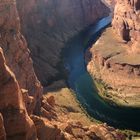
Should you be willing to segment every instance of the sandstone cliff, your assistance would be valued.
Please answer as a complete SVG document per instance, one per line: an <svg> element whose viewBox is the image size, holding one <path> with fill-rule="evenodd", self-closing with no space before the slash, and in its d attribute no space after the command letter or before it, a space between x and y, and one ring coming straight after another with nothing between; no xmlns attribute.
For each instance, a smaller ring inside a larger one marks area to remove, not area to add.
<svg viewBox="0 0 140 140"><path fill-rule="evenodd" d="M55 101L59 96L64 98L69 98L67 94L63 93L63 97L57 94L57 98L54 98L54 96L45 96L42 102L41 113L41 117L32 115L29 117L28 113L27 113L25 105L22 94L23 90L21 90L17 80L13 73L6 64L6 61L3 54L2 49L0 49L0 105L0 111L2 115L0 115L0 136L1 140L57 140L77 140L77 139L81 140L85 139L90 140L125 140L125 136L115 129L104 124L99 125L95 124L95 123L89 126L85 127L81 122L74 119L69 118L70 112L78 116L80 112L74 111L75 108L71 108L71 110L63 111L64 108L70 108L69 103L66 107L60 106L61 102L56 103ZM69 92L69 96L73 96Z"/></svg>
<svg viewBox="0 0 140 140"><path fill-rule="evenodd" d="M75 35L89 25L92 24L99 19L109 14L109 9L99 0L72 0L74 1L68 0L35 0L30 0L28 3L24 0L17 0L17 5L18 9L21 19L22 26L22 30L28 41L34 63L34 67L37 75L42 84L46 86L50 84L55 81L59 80L64 79L64 72L62 66L61 54L60 54L62 49L70 38Z"/></svg>
<svg viewBox="0 0 140 140"><path fill-rule="evenodd" d="M15 0L1 0L0 3L0 69L0 139L3 140L64 140L70 140L72 139L77 140L90 139L101 140L99 139L108 140L124 140L125 136L115 129L104 124L100 125L94 124L90 126L86 127L80 122L76 120L72 119L68 121L69 117L69 112L61 112L62 108L69 108L69 106L63 107L60 105L55 103L56 99L52 96L42 98L42 88L39 81L38 81L34 72L32 61L30 57L30 53L27 47L27 44L25 39L22 35L20 31L20 22L16 7L16 3ZM46 22L45 17L47 13L43 14L44 10L40 7L45 6L45 8L48 1L44 1L45 3L40 3L40 1L36 1L30 0L28 3L24 1L19 0L17 4L21 6L20 9L25 14L21 14L21 16L25 16L22 22L28 24L21 24L26 27L22 27L25 32L27 36L31 37L32 34L34 38L29 38L33 41L29 42L30 45L31 42L36 49L35 40L39 46L41 42L42 50L43 48L42 44L46 45L46 41L42 42L48 37L46 35L42 36L44 34ZM62 46L56 50L53 48L49 48L51 51L55 50L56 56L58 59L60 48L65 45L59 46ZM77 32L86 26L86 25L77 25L80 29L75 32ZM75 112L71 110L71 111L76 117L81 112ZM37 50L32 50L33 52L36 51L42 56L44 54L40 53L39 47ZM47 25L51 26L53 23L50 19ZM94 20L104 15L99 12L98 16ZM49 40L52 37L53 42L58 36L54 40L53 35L55 34L50 34L53 36L49 36ZM35 62L38 63L38 56L36 56ZM60 35L60 41L62 36L59 34L61 30L58 30L58 35ZM37 32L41 33L41 40L38 35ZM96 12L98 13L98 10L93 6ZM42 18L41 22L39 21L38 17ZM57 7L55 3L51 5ZM40 116L35 116L35 114L40 114ZM96 3L100 5L100 1ZM33 29L37 29L34 33ZM44 57L46 57L46 50L45 53ZM56 110L59 106L59 111ZM50 33L52 31L46 31ZM28 29L30 31L27 33ZM64 44L64 39L62 42ZM56 65L57 62L54 61ZM37 12L39 9L39 13ZM56 44L58 43L56 40Z"/></svg>
<svg viewBox="0 0 140 140"><path fill-rule="evenodd" d="M116 104L134 107L139 107L140 105L140 97L139 99L140 91L140 79L139 81L140 75L140 58L139 54L140 32L139 33L140 28L139 19L140 21L139 15L140 1L138 0L119 0L115 1L117 2L115 7L114 16L112 23L113 28L108 28L101 36L97 41L90 51L92 55L92 58L88 65L88 70L91 74L96 80L97 84L98 87L102 87L102 89L98 89L103 93L99 94L104 97L106 99Z"/></svg>
<svg viewBox="0 0 140 140"><path fill-rule="evenodd" d="M0 133L1 132L3 131L2 137L0 138L5 139L5 133L6 131L6 135L7 139L12 140L18 140L16 139L25 140L35 140L36 138L36 132L35 127L32 121L29 117L26 110L22 96L22 93L14 74L11 71L7 65L3 55L2 49L0 49L0 91L0 111L2 114L4 121L4 127L1 127ZM4 133L4 129L5 127L5 132ZM1 123L2 125L2 120Z"/></svg>
<svg viewBox="0 0 140 140"><path fill-rule="evenodd" d="M139 25L140 19L140 0L117 0L117 5L116 3L114 14L114 18L112 23L113 27L119 36L123 39L127 41L136 41L140 40L140 23Z"/></svg>
<svg viewBox="0 0 140 140"><path fill-rule="evenodd" d="M34 72L32 61L30 57L30 53L27 47L27 44L24 38L20 32L20 23L18 15L16 8L16 4L14 0L3 0L1 1L0 2L0 14L1 12L0 19L0 45L3 49L7 63L10 68L14 73L18 81L21 88L27 90L28 90L28 94L33 97L33 98L32 102L29 102L27 106L27 110L31 113L32 113L34 109L35 113L39 113L40 100L42 92L42 88L39 81L38 81ZM35 108L36 105L36 110Z"/></svg>

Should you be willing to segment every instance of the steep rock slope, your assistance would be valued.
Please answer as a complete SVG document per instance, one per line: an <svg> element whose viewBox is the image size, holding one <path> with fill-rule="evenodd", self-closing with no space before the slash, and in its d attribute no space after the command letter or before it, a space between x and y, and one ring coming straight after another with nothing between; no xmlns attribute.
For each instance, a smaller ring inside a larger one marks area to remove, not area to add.
<svg viewBox="0 0 140 140"><path fill-rule="evenodd" d="M140 23L139 25L140 21L140 0L117 0L117 5L116 3L114 14L114 18L112 23L113 27L118 34L123 39L127 41L137 41L139 40L140 42Z"/></svg>
<svg viewBox="0 0 140 140"><path fill-rule="evenodd" d="M7 139L12 140L18 140L16 139L25 140L36 140L36 132L35 127L32 121L29 117L26 110L22 96L22 93L18 83L14 75L6 64L6 62L3 55L2 49L0 48L0 90L0 111L2 114L4 121L4 126L1 130L3 131L3 137L0 137L4 139L5 135L4 129L5 127L6 135ZM2 121L1 122L2 124Z"/></svg>
<svg viewBox="0 0 140 140"><path fill-rule="evenodd" d="M99 125L95 124L86 127L79 121L72 119L69 118L69 112L74 113L78 115L79 112L71 111L75 109L73 108L72 110L64 113L62 109L64 109L62 107L55 103L55 100L53 96L49 96L44 98L42 103L41 112L41 117L32 115L29 117L28 113L27 113L22 94L23 94L18 83L14 74L13 73L6 64L6 60L5 59L1 47L0 49L0 71L1 69L0 76L0 111L2 115L0 115L0 138L3 140L39 140L71 140L71 139L75 140L79 139L80 140L86 139L91 140L125 140L125 136L115 129L104 124ZM59 106L60 110L58 112L56 111ZM66 94L61 97L67 96L65 97L69 96ZM69 105L64 107L69 108ZM70 95L71 97L71 92Z"/></svg>
<svg viewBox="0 0 140 140"><path fill-rule="evenodd" d="M30 57L29 50L28 50L26 42L24 38L20 32L20 23L19 18L17 12L16 6L16 2L13 0L4 0L0 1L0 45L3 49L6 59L7 63L10 68L14 73L18 81L21 88L28 91L28 94L33 97L32 102L29 102L27 106L28 111L31 113L32 113L34 109L35 113L39 113L40 100L42 92L42 88L39 81L38 81L34 72L32 61ZM35 108L36 105L36 110Z"/></svg>
<svg viewBox="0 0 140 140"><path fill-rule="evenodd" d="M140 25L139 22L140 18L139 14L140 0L118 0L115 2L117 2L115 7L114 16L112 23L113 28L108 28L102 35L90 51L92 54L92 58L88 65L88 69L92 76L96 79L98 87L102 87L102 90L100 89L102 92L101 96L119 105L122 105L134 107L140 107L140 53L139 49L140 39L140 34L139 30ZM98 86L101 84L103 86Z"/></svg>
<svg viewBox="0 0 140 140"><path fill-rule="evenodd" d="M28 41L34 63L34 66L37 76L44 86L48 85L57 80L64 79L64 73L62 69L61 51L68 39L75 35L89 25L94 23L98 19L108 15L109 9L99 0L46 0L30 0L28 3L24 0L17 0L17 4L18 10L20 14L22 26L22 30Z"/></svg>

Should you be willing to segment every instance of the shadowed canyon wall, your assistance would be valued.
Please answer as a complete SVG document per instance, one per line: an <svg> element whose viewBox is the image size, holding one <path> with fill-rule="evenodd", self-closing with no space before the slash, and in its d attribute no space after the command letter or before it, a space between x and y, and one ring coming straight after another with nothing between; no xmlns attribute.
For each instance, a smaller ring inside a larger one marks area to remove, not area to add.
<svg viewBox="0 0 140 140"><path fill-rule="evenodd" d="M34 62L34 66L37 76L44 86L51 84L53 80L54 81L60 80L64 78L64 72L62 69L62 60L60 59L61 55L60 54L62 49L67 41L72 37L89 25L92 24L99 19L109 14L109 9L99 0L43 0L30 0L28 3L24 0L17 0L17 5L18 9L21 19L22 26L22 30L28 41L29 47L31 51L32 58Z"/></svg>
<svg viewBox="0 0 140 140"><path fill-rule="evenodd" d="M42 87L35 74L32 61L29 50L25 39L21 33L20 28L20 18L18 14L15 0L1 0L0 3L0 139L3 140L69 140L86 139L93 140L91 139L106 140L112 139L121 140L125 140L125 136L115 129L104 124L98 124L98 125L93 122L91 126L86 127L76 120L71 119L67 113L61 112L62 108L59 106L60 108L57 113L58 104L56 106L54 96L47 97L43 96L42 98ZM63 23L63 27L58 26L58 20L55 14L60 14L54 7L52 10L52 6L56 7L60 7L59 3L54 3L57 1L33 1L35 0L25 1L19 0L18 2L20 14L22 18L22 29L27 37L31 46L32 53L34 57L35 62L35 66L44 66L40 68L46 75L52 73L55 68L52 67L51 71L46 71L48 66L44 67L49 63L52 64L56 64L58 63L57 59L59 58L61 49L64 45L64 42L70 37L79 31L84 27L90 24L97 19L105 15L102 11L98 13L98 9L93 6L90 10L95 12L98 16L90 20L90 18L86 21L79 22L72 25L72 21L67 19L70 18L70 16L66 18L69 24L70 28ZM65 14L64 6L69 7L70 3L66 3L63 1L66 5L61 5L60 11ZM81 11L76 13L72 11L76 8L78 11L77 7L72 7L75 8L71 11L76 19L75 15L79 17L85 15L76 15L81 13ZM105 13L108 11L98 0L97 4L103 8L105 8ZM81 4L81 1L77 1L77 4ZM52 12L46 12L46 8ZM64 36L66 30L70 33L68 33L66 31L66 36ZM51 16L53 12L55 16ZM42 64L42 60L46 62ZM70 31L72 27L72 34ZM76 5L75 1L72 2ZM52 21L56 19L56 22ZM65 31L62 29L65 28ZM55 42L55 45L52 43ZM54 18L53 20L50 18ZM54 27L54 31L52 30ZM45 80L46 83L46 77Z"/></svg>

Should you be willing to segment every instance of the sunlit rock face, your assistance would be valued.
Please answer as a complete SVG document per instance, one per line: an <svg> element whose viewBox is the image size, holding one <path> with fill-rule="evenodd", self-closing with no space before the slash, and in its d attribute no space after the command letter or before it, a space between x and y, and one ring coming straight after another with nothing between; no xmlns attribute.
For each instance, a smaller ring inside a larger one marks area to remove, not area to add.
<svg viewBox="0 0 140 140"><path fill-rule="evenodd" d="M32 61L31 59L29 50L28 50L26 41L22 34L20 32L20 23L19 18L16 7L16 4L14 0L4 0L0 1L0 47L2 47L4 52L5 57L7 62L7 64L14 73L18 81L21 88L27 90L28 94L33 97L33 98L32 102L28 102L27 111L28 109L30 114L31 113L34 111L35 113L39 113L40 100L42 92L42 88L39 81L38 81L34 72Z"/></svg>
<svg viewBox="0 0 140 140"><path fill-rule="evenodd" d="M0 3L0 67L0 140L51 140L55 139L57 140L61 140L94 139L102 139L104 140L108 139L125 140L125 136L118 131L113 128L106 125L93 125L90 127L86 127L82 125L78 122L73 120L69 123L69 111L67 115L63 111L62 115L59 111L61 110L56 111L56 107L59 107L55 103L55 98L52 96L47 98L43 98L41 103L42 95L41 97L42 89L41 84L37 79L33 67L32 62L25 38L22 35L20 31L20 25L18 13L17 13L15 0L1 0ZM34 2L30 0L25 2L26 5L20 1L21 7L22 12L28 13L33 12L33 18L42 16L40 15L38 16L34 13L37 13L36 9L43 12ZM38 32L41 28L41 38L46 39L42 36L44 28L37 26L41 22L37 20L33 20L34 21L30 23L31 31L37 27L37 31L32 33L37 33L37 39L33 38L34 44L39 37L40 33ZM30 19L26 20L32 21L32 17L29 13ZM52 26L52 22L49 22L49 27ZM30 29L29 31L29 35L31 38ZM24 17L28 17L26 13ZM39 43L47 45L39 41ZM40 24L44 27L46 25ZM53 50L55 48L48 48ZM24 6L26 7L24 10Z"/></svg>
<svg viewBox="0 0 140 140"><path fill-rule="evenodd" d="M104 87L104 92L101 94L106 98L118 105L136 107L140 107L140 97L139 99L140 91L140 86L139 88L140 82L140 54L139 56L140 50L140 0L116 0L115 10L114 11L114 15L112 23L112 27L106 30L101 36L97 42L93 46L90 52L92 56L91 60L88 65L88 70L92 76L98 80L99 81L103 83Z"/></svg>
<svg viewBox="0 0 140 140"><path fill-rule="evenodd" d="M140 21L140 0L117 0L117 5L116 3L114 14L114 18L112 24L114 28L117 33L123 40L130 41L135 42L133 41L137 41L139 40L140 42L140 23L139 25Z"/></svg>
<svg viewBox="0 0 140 140"><path fill-rule="evenodd" d="M61 65L62 65L60 57L60 53L65 44L70 38L89 25L94 23L98 19L108 15L109 9L99 0L91 0L93 1L85 0L84 1L78 0L41 0L30 0L28 3L24 0L17 0L18 9L21 19L22 26L22 30L26 37L30 48L32 57L34 61L34 67L38 77L41 81L44 86L51 84L55 80L59 80L64 78L64 76Z"/></svg>
<svg viewBox="0 0 140 140"><path fill-rule="evenodd" d="M18 140L16 139L25 140L36 140L36 132L35 127L32 121L29 117L27 113L26 108L23 101L21 89L20 88L17 80L16 79L14 74L13 73L6 64L6 61L4 57L2 49L0 47L0 111L2 115L1 117L0 115L0 136L1 140L5 140L7 137L7 140ZM3 115L3 119L2 117Z"/></svg>

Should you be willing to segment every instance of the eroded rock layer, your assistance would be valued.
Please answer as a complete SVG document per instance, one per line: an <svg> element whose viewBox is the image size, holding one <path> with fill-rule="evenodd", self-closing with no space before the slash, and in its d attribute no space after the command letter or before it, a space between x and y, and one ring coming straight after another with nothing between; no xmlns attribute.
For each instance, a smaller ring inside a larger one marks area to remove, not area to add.
<svg viewBox="0 0 140 140"><path fill-rule="evenodd" d="M3 134L1 135L3 139L5 138L5 134L4 129L5 127L6 135L7 139L10 140L18 140L16 139L25 140L36 140L36 132L35 127L32 121L29 117L26 110L22 96L22 93L18 83L14 75L6 64L6 62L3 55L2 49L0 49L0 111L2 114L4 121L4 125L5 126L1 127L1 134L3 130ZM2 120L2 116L1 119ZM2 121L0 122L2 123Z"/></svg>
<svg viewBox="0 0 140 140"><path fill-rule="evenodd" d="M139 25L140 21L140 0L117 0L117 3L115 7L113 23L112 22L113 27L118 34L121 38L127 41L137 41L139 40L140 42L140 23Z"/></svg>
<svg viewBox="0 0 140 140"><path fill-rule="evenodd" d="M102 35L97 42L93 46L90 50L90 52L92 55L92 57L90 61L87 66L88 70L95 80L98 88L101 93L100 95L112 102L118 105L122 105L134 107L139 107L140 105L140 97L139 99L140 93L140 59L139 54L131 53L131 49L128 49L128 45L124 42L124 43L114 34L112 28L108 28ZM111 40L109 39L112 38Z"/></svg>
<svg viewBox="0 0 140 140"><path fill-rule="evenodd" d="M23 91L21 90L17 80L13 73L6 64L3 53L1 48L0 50L0 105L0 111L2 115L0 117L0 138L3 140L40 140L55 140L53 139L60 140L77 140L77 139L81 140L85 139L92 140L125 140L125 136L118 131L113 128L106 125L107 124L98 125L94 123L91 125L86 127L79 121L70 118L70 113L77 116L81 113L78 111L74 111L75 108L70 107L68 102L68 106L59 106L63 103L60 101L56 104L55 100L59 97L53 98L55 97L51 95L45 96L42 102L41 113L41 117L32 115L29 117L28 113L27 113L22 94ZM71 93L67 93L67 89L59 99L63 98L64 101L68 96L72 96ZM67 111L63 110L67 107ZM56 95L58 96L58 92Z"/></svg>
<svg viewBox="0 0 140 140"><path fill-rule="evenodd" d="M19 18L16 7L16 0L1 0L0 3L0 139L3 140L69 140L81 140L85 139L90 140L94 139L97 140L125 140L125 136L118 131L113 128L106 125L107 124L98 125L93 122L93 125L86 127L78 121L69 117L69 112L75 116L77 116L81 113L73 110L76 109L69 106L63 106L59 104L62 104L61 99L57 105L54 96L46 97L42 98L42 88L40 84L35 75L32 62L25 38L23 37L20 31L20 23ZM50 27L48 30L51 30L51 25L54 28L52 19L47 22L47 24L45 19L44 21L41 17L47 14L41 7L48 6L48 3L57 8L56 1L52 4L47 1L33 1L35 0L25 1L19 0L17 4L21 6L20 9L24 14L21 16L26 16L22 19L29 19L23 24L26 34L29 29L28 35L32 41L31 42L36 49L35 41L37 41L37 45L41 44L46 45L46 41L44 42L39 42L46 39L47 37L44 33L46 28L44 28L46 24ZM52 55L57 58L61 47L57 46L58 50L53 49L55 48L48 48L51 50L55 50L56 55ZM54 34L48 38L53 40L53 42L57 37L58 39L60 34L54 39ZM35 51L41 55L40 47L33 51ZM97 19L105 14L101 13L96 15L100 16L94 18ZM66 94L64 94L64 100L70 97ZM98 13L98 11L93 5L93 9ZM37 27L37 29L35 32L31 32L31 31ZM63 40L60 35L60 43ZM62 111L66 107L68 111ZM37 32L41 34L40 39ZM35 114L40 114L40 116L35 116ZM42 20L39 22L39 16ZM84 27L79 25L80 29ZM46 57L48 53L44 52ZM99 0L96 4L100 4ZM40 14L38 16L38 10ZM63 13L64 11L59 10ZM56 40L56 45L58 43ZM86 116L86 121L88 120ZM49 10L51 10L52 6ZM60 33L60 29L58 32Z"/></svg>
<svg viewBox="0 0 140 140"><path fill-rule="evenodd" d="M139 56L140 43L140 0L116 0L116 2L113 21L112 22L113 27L108 29L104 32L96 43L90 51L92 55L92 58L88 65L88 69L91 74L96 80L98 87L101 87L100 91L102 91L101 95L106 99L108 99L116 104L134 107L140 107L140 70L140 54Z"/></svg>
<svg viewBox="0 0 140 140"><path fill-rule="evenodd" d="M32 102L29 102L27 106L27 110L31 113L32 113L34 109L35 113L39 113L40 100L42 92L42 88L39 81L38 81L34 72L32 61L30 57L30 53L27 47L27 44L25 39L20 32L20 23L18 15L16 8L16 2L13 0L3 0L1 1L0 2L0 45L3 49L7 63L10 68L14 73L18 81L21 88L27 90L28 94L33 97L33 98Z"/></svg>
<svg viewBox="0 0 140 140"><path fill-rule="evenodd" d="M92 24L99 19L109 14L109 9L99 0L60 0L34 0L30 0L28 3L24 0L17 0L18 11L19 11L22 23L22 30L26 37L28 41L34 63L34 66L37 76L44 86L51 84L54 81L64 79L64 73L62 69L62 62L60 53L66 42L72 37L89 25Z"/></svg>

